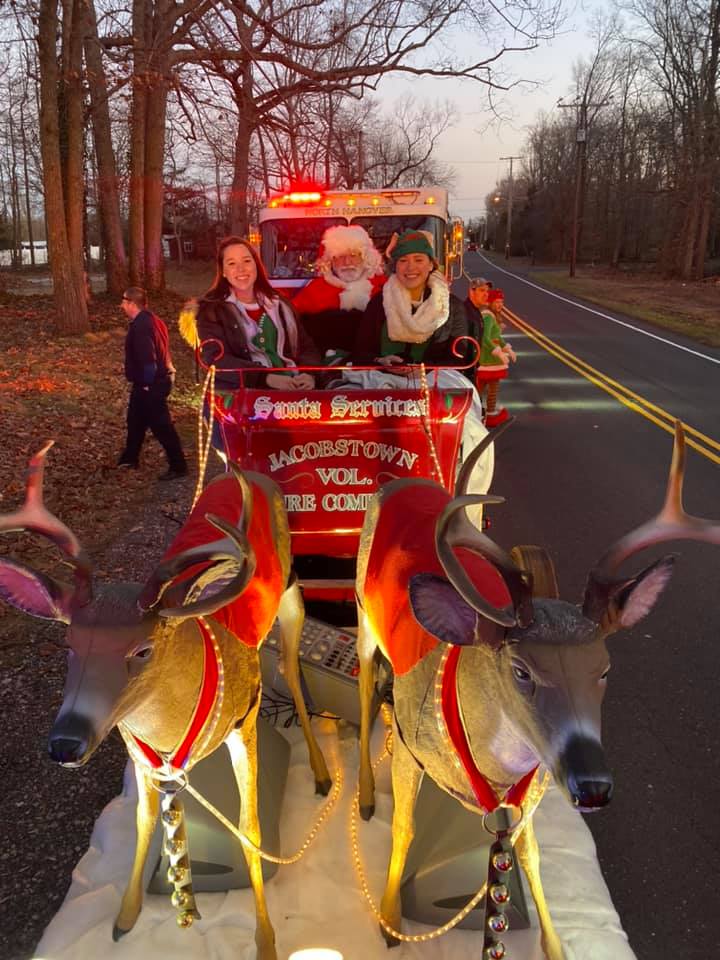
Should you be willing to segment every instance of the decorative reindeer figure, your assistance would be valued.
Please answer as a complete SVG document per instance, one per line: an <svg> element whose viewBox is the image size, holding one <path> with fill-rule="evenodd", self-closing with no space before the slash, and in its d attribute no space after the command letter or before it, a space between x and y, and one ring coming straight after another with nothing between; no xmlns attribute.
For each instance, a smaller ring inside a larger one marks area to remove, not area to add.
<svg viewBox="0 0 720 960"><path fill-rule="evenodd" d="M197 917L177 791L192 766L225 742L229 748L241 801L240 829L255 845L260 843L256 788L257 760L256 719L260 703L259 647L277 616L280 623L287 677L306 736L318 792L327 793L331 784L324 758L313 736L300 690L297 652L304 616L300 590L291 573L290 535L280 490L266 476L232 470L210 482L147 585L120 583L92 589L90 562L72 532L44 508L42 497L43 469L49 444L30 461L25 506L0 520L0 531L30 530L55 542L73 563L75 582L72 587L9 559L0 557L0 597L33 616L68 623L69 668L62 705L49 737L51 759L69 768L84 764L116 723L134 763L138 787L137 842L134 865L113 930L115 940L133 928L142 906L142 873L162 799L162 814L180 924L186 927ZM255 938L259 960L276 960L274 933L267 914L259 854L243 844L255 898L257 918Z"/></svg>
<svg viewBox="0 0 720 960"><path fill-rule="evenodd" d="M678 423L665 505L658 517L619 540L589 575L582 609L559 599L552 563L539 547L514 548L513 556L531 570L524 569L466 520L465 508L480 498L463 495L468 472L482 451L479 446L459 475L454 500L435 483L422 480L393 481L382 488L369 506L361 538L357 576L361 711L360 813L367 820L374 812L374 788L369 749L373 654L379 646L395 669L392 774L394 805L391 860L381 908L383 933L390 946L398 941L391 931L401 932L400 885L413 830L414 803L423 772L474 812L486 813L503 804L522 808L514 847L527 877L540 919L543 949L549 960L561 960L563 952L544 899L539 872L539 853L530 817L542 794L537 768L544 764L573 804L583 812L598 810L610 801L613 786L600 741L600 714L609 665L606 638L618 629L634 625L648 613L671 577L673 557L664 557L633 577L617 577L621 563L643 548L670 539L696 539L720 544L720 526L685 515L681 500L685 439ZM490 883L484 957L503 957L505 947L493 935L508 926L501 907L506 888ZM495 864L506 870L512 862L502 855Z"/></svg>

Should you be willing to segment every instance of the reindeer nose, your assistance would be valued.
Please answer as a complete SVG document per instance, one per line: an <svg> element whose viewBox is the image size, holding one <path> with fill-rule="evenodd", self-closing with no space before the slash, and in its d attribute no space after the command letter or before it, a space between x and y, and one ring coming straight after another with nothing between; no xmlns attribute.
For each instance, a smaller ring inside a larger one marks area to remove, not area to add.
<svg viewBox="0 0 720 960"><path fill-rule="evenodd" d="M569 792L573 802L580 810L587 812L598 810L607 805L611 800L613 788L613 777L607 768L602 745L596 740L589 737L576 736L569 741L563 754L560 759L560 765Z"/></svg>
<svg viewBox="0 0 720 960"><path fill-rule="evenodd" d="M569 776L568 785L574 804L583 811L592 811L600 809L609 803L612 797L613 785L612 779L600 780L578 780L574 782Z"/></svg>
<svg viewBox="0 0 720 960"><path fill-rule="evenodd" d="M92 738L92 726L86 718L79 716L70 716L60 720L53 728L50 734L48 748L50 757L53 761L63 765L74 766L81 764L88 754Z"/></svg>

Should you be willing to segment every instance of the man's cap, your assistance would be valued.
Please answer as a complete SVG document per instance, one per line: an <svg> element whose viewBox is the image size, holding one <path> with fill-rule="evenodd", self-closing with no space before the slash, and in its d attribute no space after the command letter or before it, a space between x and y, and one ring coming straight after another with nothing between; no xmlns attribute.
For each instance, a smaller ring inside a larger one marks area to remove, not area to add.
<svg viewBox="0 0 720 960"><path fill-rule="evenodd" d="M474 277L470 279L469 284L469 288L472 289L486 287L490 288L492 285L490 281L483 277Z"/></svg>
<svg viewBox="0 0 720 960"><path fill-rule="evenodd" d="M397 261L400 257L417 253L427 255L431 260L434 259L435 255L432 243L432 236L429 232L420 230L407 230L398 235L396 243L388 247L387 252L393 261Z"/></svg>

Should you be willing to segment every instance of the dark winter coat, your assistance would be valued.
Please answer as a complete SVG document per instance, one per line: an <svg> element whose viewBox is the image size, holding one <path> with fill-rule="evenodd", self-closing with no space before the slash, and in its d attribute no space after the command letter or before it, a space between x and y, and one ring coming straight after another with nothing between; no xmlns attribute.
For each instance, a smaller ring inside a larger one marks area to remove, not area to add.
<svg viewBox="0 0 720 960"><path fill-rule="evenodd" d="M199 302L197 316L197 335L200 342L211 340L219 341L225 350L221 358L217 359L218 345L210 342L202 348L203 361L207 364L214 363L217 369L216 384L220 390L233 390L241 386L241 375L232 369L239 368L254 371L242 374L242 385L251 388L263 388L267 383L263 365L252 359L243 327L240 311L231 301L206 299ZM319 353L297 322L293 309L288 302L280 298L277 302L276 319L282 326L285 341L284 354L298 366L316 366L320 364Z"/></svg>
<svg viewBox="0 0 720 960"><path fill-rule="evenodd" d="M170 357L168 328L163 321L148 310L144 308L130 321L125 341L125 375L128 381L138 386L148 386L161 381L170 379L175 371Z"/></svg>
<svg viewBox="0 0 720 960"><path fill-rule="evenodd" d="M467 334L467 321L463 304L454 294L449 295L449 313L447 321L436 329L427 342L428 346L423 356L423 362L429 365L452 366L462 366L466 361L453 355L452 346L456 338ZM353 350L353 362L359 365L374 364L380 354L383 325L386 321L382 290L370 300L363 319L358 329ZM407 344L403 352L397 354L412 363L410 349L415 344ZM428 287L424 299L431 295Z"/></svg>

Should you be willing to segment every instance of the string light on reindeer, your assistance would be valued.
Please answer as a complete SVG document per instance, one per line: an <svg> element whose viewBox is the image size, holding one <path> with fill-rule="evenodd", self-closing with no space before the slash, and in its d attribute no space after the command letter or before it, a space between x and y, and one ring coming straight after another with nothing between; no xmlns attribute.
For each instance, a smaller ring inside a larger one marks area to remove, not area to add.
<svg viewBox="0 0 720 960"><path fill-rule="evenodd" d="M293 951L287 960L343 960L343 955L340 951L330 948L314 947Z"/></svg>

